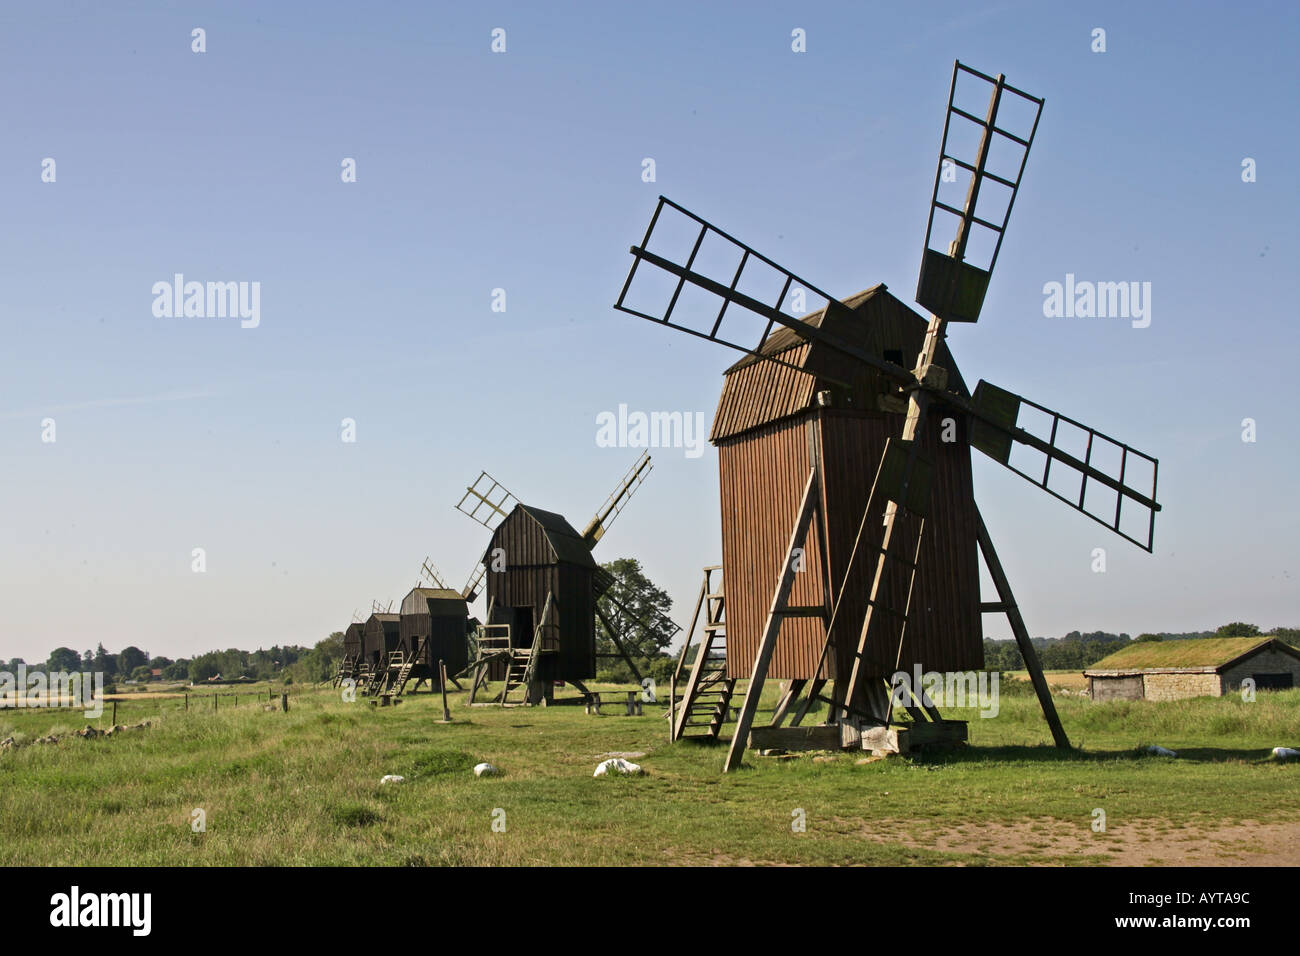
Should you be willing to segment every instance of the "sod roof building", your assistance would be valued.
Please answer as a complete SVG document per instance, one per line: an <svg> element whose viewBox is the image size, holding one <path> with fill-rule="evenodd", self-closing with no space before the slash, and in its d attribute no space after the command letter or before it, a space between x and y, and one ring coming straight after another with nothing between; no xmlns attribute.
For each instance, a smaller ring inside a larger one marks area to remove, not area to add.
<svg viewBox="0 0 1300 956"><path fill-rule="evenodd" d="M1244 679L1252 679L1257 690L1288 689L1300 685L1300 651L1276 638L1248 637L1177 640L1133 643L1099 661L1084 671L1093 701L1120 700L1172 700L1203 696L1220 696L1240 689Z"/></svg>

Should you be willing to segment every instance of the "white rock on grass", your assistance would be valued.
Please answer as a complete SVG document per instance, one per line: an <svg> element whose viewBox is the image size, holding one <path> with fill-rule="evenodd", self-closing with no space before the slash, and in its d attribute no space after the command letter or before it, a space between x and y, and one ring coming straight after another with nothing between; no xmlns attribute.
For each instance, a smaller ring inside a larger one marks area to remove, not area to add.
<svg viewBox="0 0 1300 956"><path fill-rule="evenodd" d="M624 774L643 774L642 768L638 765L621 758L614 758L601 762L592 776L597 777L604 776L612 772L616 772Z"/></svg>
<svg viewBox="0 0 1300 956"><path fill-rule="evenodd" d="M399 775L389 774L381 778L381 784L401 783L405 781L404 777Z"/></svg>
<svg viewBox="0 0 1300 956"><path fill-rule="evenodd" d="M1300 750L1286 747L1275 747L1272 752L1273 758L1284 761L1300 759Z"/></svg>
<svg viewBox="0 0 1300 956"><path fill-rule="evenodd" d="M473 769L473 772L476 777L490 776L499 774L501 772L494 765L485 762L477 764Z"/></svg>
<svg viewBox="0 0 1300 956"><path fill-rule="evenodd" d="M1148 753L1159 756L1168 757L1175 757L1177 756L1176 752L1154 744L1146 748Z"/></svg>

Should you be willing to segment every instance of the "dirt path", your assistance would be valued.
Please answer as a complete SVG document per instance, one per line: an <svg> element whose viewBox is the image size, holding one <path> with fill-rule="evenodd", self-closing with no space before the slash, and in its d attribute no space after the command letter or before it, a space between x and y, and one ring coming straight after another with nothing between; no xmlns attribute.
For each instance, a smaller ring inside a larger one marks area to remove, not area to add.
<svg viewBox="0 0 1300 956"><path fill-rule="evenodd" d="M1300 866L1300 821L1280 823L1244 822L1214 826L1191 824L1176 827L1157 819L1108 826L1105 833L1093 833L1089 825L1044 818L1012 824L964 824L942 830L919 840L901 832L882 832L878 826L862 834L880 842L952 853L983 855L995 863L1000 858L1018 858L1015 862L1070 865L1096 863L1124 866L1168 865L1199 866Z"/></svg>

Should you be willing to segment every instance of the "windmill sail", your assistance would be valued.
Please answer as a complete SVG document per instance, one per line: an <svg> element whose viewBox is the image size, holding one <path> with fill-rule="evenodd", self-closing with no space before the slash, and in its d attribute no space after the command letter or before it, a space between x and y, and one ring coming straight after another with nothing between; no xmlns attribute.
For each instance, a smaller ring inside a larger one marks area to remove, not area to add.
<svg viewBox="0 0 1300 956"><path fill-rule="evenodd" d="M583 532L583 537L589 547L595 546L652 470L651 460L648 452L643 452L606 501L596 513Z"/></svg>
<svg viewBox="0 0 1300 956"><path fill-rule="evenodd" d="M1155 514L1162 507L1156 502L1157 459L1048 408L981 380L974 391L970 410L974 418L971 433L972 446L1125 539L1152 552Z"/></svg>
<svg viewBox="0 0 1300 956"><path fill-rule="evenodd" d="M974 322L978 318L1035 135L1044 100L1007 85L1003 76L991 77L955 61L915 301L947 321ZM955 239L944 249L931 248L937 217L955 221ZM957 105L958 99L973 104L965 94L987 92L989 99L985 116L978 116ZM1015 133L999 123L1018 126ZM975 261L966 261L969 250ZM959 199L964 184L965 196Z"/></svg>
<svg viewBox="0 0 1300 956"><path fill-rule="evenodd" d="M635 259L616 304L616 309L778 364L790 364L762 351L775 325L789 328L804 338L824 342L903 383L913 382L913 376L900 366L801 319L799 315L842 306L834 298L665 197L661 195L641 246L630 250ZM677 245L691 248L683 263L655 251L660 233L685 239ZM666 285L652 280L646 284L657 287L658 296L642 292L634 283L643 262L659 271L641 275L643 279L669 279ZM742 343L732 328L747 325L758 341L753 346ZM694 323L677 315L685 297L688 292L696 319ZM644 297L655 303L637 306Z"/></svg>
<svg viewBox="0 0 1300 956"><path fill-rule="evenodd" d="M436 567L431 562L427 555L421 565L420 578L424 585L438 589L449 589ZM422 586L418 582L417 587Z"/></svg>
<svg viewBox="0 0 1300 956"><path fill-rule="evenodd" d="M484 470L467 490L455 507L490 530L494 530L518 503L518 499Z"/></svg>

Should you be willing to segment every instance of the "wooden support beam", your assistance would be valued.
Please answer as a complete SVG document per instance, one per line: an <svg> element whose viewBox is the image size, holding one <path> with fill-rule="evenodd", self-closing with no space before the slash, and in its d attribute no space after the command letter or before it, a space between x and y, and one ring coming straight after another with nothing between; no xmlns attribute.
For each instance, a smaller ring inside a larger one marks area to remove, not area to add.
<svg viewBox="0 0 1300 956"><path fill-rule="evenodd" d="M599 602L596 602L595 609L596 613L616 647L620 655L630 668L638 684L644 679L639 670L620 639L617 628L613 624L600 606Z"/></svg>
<svg viewBox="0 0 1300 956"><path fill-rule="evenodd" d="M1071 746L1059 719L1037 655L1011 590L1009 583L982 518L977 508L977 540L986 565L1001 601L1006 607L1007 617L1020 650L1048 725L1058 748L1069 750Z"/></svg>
<svg viewBox="0 0 1300 956"><path fill-rule="evenodd" d="M780 727L784 721L788 710L791 705L798 697L800 692L808 681L804 679L793 679L778 704L770 727Z"/></svg>
<svg viewBox="0 0 1300 956"><path fill-rule="evenodd" d="M791 722L791 726L798 727L814 702L820 699L825 699L820 696L828 680L819 678L812 682L807 695L796 712Z"/></svg>
<svg viewBox="0 0 1300 956"><path fill-rule="evenodd" d="M740 766L778 636L782 619L780 612L786 605L794 580L795 571L794 552L806 539L820 495L817 480L817 468L812 468L806 483L799 514L786 551L782 569L759 644L749 682L724 767L724 772L734 771Z"/></svg>

